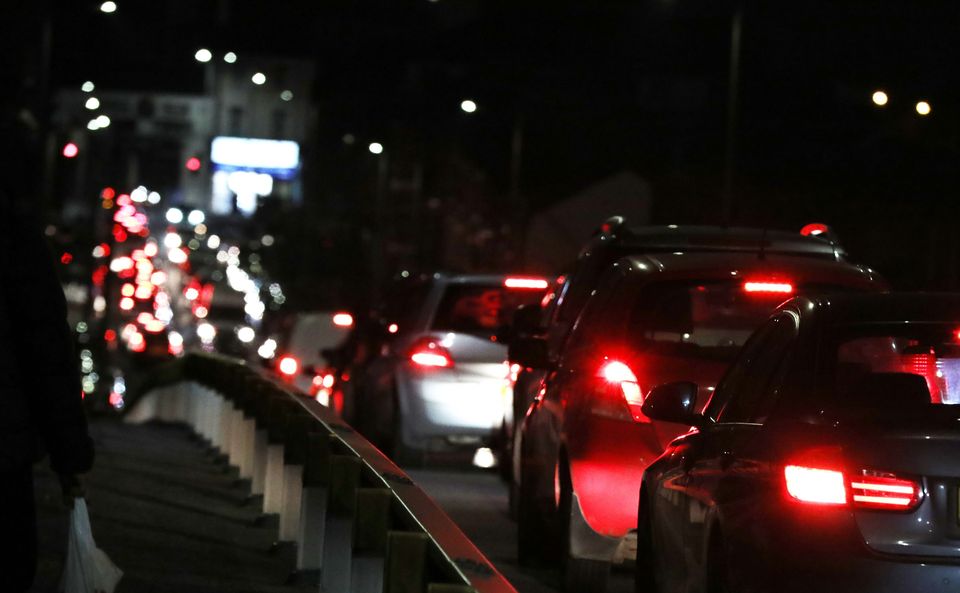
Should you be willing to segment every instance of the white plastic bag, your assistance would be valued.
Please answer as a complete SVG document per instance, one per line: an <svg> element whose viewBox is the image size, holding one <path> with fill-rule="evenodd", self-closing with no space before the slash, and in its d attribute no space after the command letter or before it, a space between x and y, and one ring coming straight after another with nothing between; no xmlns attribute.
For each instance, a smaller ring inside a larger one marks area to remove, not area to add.
<svg viewBox="0 0 960 593"><path fill-rule="evenodd" d="M115 566L105 553L97 547L93 538L86 502L83 498L76 498L70 516L67 553L61 588L64 593L112 593L123 574L121 570Z"/></svg>

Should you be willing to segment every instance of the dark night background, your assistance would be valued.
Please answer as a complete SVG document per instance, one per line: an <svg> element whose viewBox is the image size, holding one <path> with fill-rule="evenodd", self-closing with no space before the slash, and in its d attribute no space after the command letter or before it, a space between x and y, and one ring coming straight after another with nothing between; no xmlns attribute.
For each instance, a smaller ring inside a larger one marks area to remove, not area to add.
<svg viewBox="0 0 960 593"><path fill-rule="evenodd" d="M472 215L487 232L466 261L479 270L519 264L524 225L532 214L600 179L628 169L652 184L653 223L720 223L731 19L738 5L730 1L672 0L581 2L505 2L404 0L345 2L195 0L123 3L114 15L99 13L99 2L12 2L4 7L4 126L23 106L36 116L38 135L50 121L50 95L90 79L107 89L200 93L204 76L192 57L197 47L308 59L316 66L311 100L317 120L311 151L304 154L304 199L302 205L264 208L252 225L296 239L280 243L272 261L278 276L361 279L369 237L396 219L381 247L392 265L431 269L445 264L442 228L451 216ZM957 73L960 6L954 2L744 2L738 113L735 135L732 223L792 229L814 220L831 223L854 258L876 267L900 288L951 288L956 287L959 243L956 237ZM371 138L389 145L395 174L421 167L424 191L409 220L401 194L375 207L376 168L365 148ZM7 192L40 196L41 143L16 140L21 129L5 134ZM511 185L511 142L518 129L522 135L522 162L515 192ZM43 217L56 221L61 199L53 194L42 201ZM891 102L880 109L869 98L875 89L885 89ZM49 70L43 64L45 23L52 35ZM463 98L475 99L480 109L469 116L457 107ZM919 117L913 107L921 98L933 105L930 116ZM297 280L304 295L317 291Z"/></svg>

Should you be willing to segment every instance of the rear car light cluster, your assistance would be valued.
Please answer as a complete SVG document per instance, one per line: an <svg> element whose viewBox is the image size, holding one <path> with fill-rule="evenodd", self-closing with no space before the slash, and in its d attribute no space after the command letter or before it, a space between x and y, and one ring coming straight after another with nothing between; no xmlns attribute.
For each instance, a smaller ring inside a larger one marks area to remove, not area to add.
<svg viewBox="0 0 960 593"><path fill-rule="evenodd" d="M417 342L410 348L408 356L410 361L414 366L422 368L449 368L453 366L454 362L448 350L432 339L427 338Z"/></svg>
<svg viewBox="0 0 960 593"><path fill-rule="evenodd" d="M599 376L608 383L617 387L633 419L637 421L648 421L647 417L640 410L644 400L643 394L636 375L626 363L618 360L606 360L600 368Z"/></svg>
<svg viewBox="0 0 960 593"><path fill-rule="evenodd" d="M922 497L922 486L918 481L898 476L891 473L868 470L861 470L858 474L848 477L840 470L793 465L787 465L784 470L787 493L792 499L805 503L828 505L851 505L856 508L883 510L914 510L919 504Z"/></svg>

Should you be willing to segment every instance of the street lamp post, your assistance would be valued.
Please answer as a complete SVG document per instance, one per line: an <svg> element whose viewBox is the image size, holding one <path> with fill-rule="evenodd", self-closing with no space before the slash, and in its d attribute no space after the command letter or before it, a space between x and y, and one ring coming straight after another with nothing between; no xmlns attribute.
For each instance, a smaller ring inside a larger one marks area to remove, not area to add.
<svg viewBox="0 0 960 593"><path fill-rule="evenodd" d="M739 78L742 26L744 6L743 0L737 0L731 22L730 35L730 48L728 74L725 141L723 179L721 193L721 220L724 225L730 224L733 210L733 193L734 173L736 161L735 156L737 147L736 134L738 111Z"/></svg>

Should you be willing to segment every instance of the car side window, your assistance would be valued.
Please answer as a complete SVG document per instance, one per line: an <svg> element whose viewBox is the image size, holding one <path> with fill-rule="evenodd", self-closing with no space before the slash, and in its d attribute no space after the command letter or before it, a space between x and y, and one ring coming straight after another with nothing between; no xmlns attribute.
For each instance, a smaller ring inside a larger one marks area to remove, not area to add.
<svg viewBox="0 0 960 593"><path fill-rule="evenodd" d="M624 312L613 305L624 284L621 271L615 267L603 277L587 300L586 304L573 329L567 343L566 350L571 353L588 352L595 354L598 349L608 345L622 334Z"/></svg>
<svg viewBox="0 0 960 593"><path fill-rule="evenodd" d="M718 387L717 392L707 411L707 415L721 423L763 423L775 405L780 395L782 382L789 367L793 346L798 330L795 317L785 312L768 321L749 342L739 358Z"/></svg>

